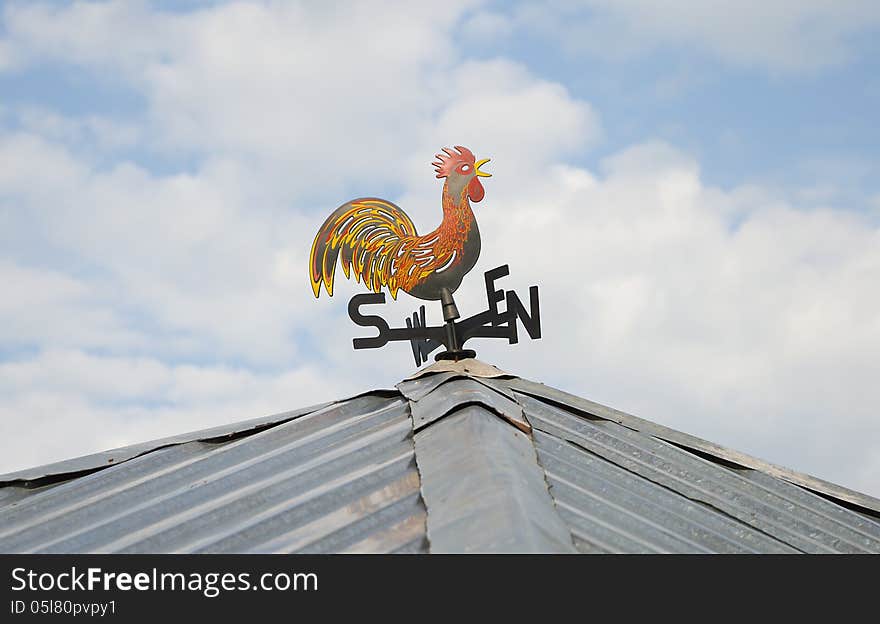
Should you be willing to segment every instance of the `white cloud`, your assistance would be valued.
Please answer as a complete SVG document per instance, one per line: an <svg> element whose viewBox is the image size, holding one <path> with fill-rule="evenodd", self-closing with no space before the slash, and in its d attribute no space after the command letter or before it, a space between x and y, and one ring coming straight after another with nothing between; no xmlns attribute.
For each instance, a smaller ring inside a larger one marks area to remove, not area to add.
<svg viewBox="0 0 880 624"><path fill-rule="evenodd" d="M585 151L595 145L601 134L598 118L588 103L572 98L564 87L557 83L537 80L520 66L503 60L484 62L468 62L456 69L448 90L455 94L432 123L428 135L432 145L443 145L443 137L463 135L475 145L487 145L509 165L514 165L513 158L530 162L543 162Z"/></svg>
<svg viewBox="0 0 880 624"><path fill-rule="evenodd" d="M168 365L151 358L89 355L76 350L52 350L20 361L0 364L0 440L15 440L15 444L6 444L0 460L0 473L134 443L285 411L357 393L356 383L343 377L328 378L313 366L307 365L272 374L258 374L248 370L217 366Z"/></svg>
<svg viewBox="0 0 880 624"><path fill-rule="evenodd" d="M363 163L407 151L413 130L429 122L433 113L459 94L442 92L442 73L460 59L449 29L470 2L447 2L441 12L433 4L385 3L382 8L358 3L338 8L317 3L236 3L175 15L148 10L143 3L114 2L50 8L40 5L13 5L4 15L9 39L27 61L58 60L101 68L105 79L118 79L142 93L147 101L151 140L158 148L245 157L298 192L351 181L351 171L364 170ZM383 165L365 174L373 182L395 181L395 170Z"/></svg>
<svg viewBox="0 0 880 624"><path fill-rule="evenodd" d="M11 68L22 69L33 63L49 59L76 65L92 65L104 69L120 67L131 70L140 70L145 63L162 58L165 53L184 43L177 21L162 13L150 10L147 3L142 0L136 0L129 2L80 2L65 4L11 2L4 5L2 16L6 34L5 46L11 51Z"/></svg>
<svg viewBox="0 0 880 624"><path fill-rule="evenodd" d="M516 10L516 21L519 28L544 34L550 40L561 44L574 53L587 52L613 58L623 58L650 52L664 46L678 46L708 54L733 65L758 67L776 71L804 71L832 66L852 59L858 52L855 37L880 26L880 6L872 0L782 0L763 2L759 0L670 0L663 2L648 0L582 0L578 2L561 0L538 5L524 3Z"/></svg>
<svg viewBox="0 0 880 624"><path fill-rule="evenodd" d="M496 40L508 37L515 31L516 24L512 17L499 12L486 10L477 12L466 19L462 27L461 31L465 38L473 42L478 42L483 39Z"/></svg>
<svg viewBox="0 0 880 624"><path fill-rule="evenodd" d="M0 170L0 183L6 194L25 194L36 199L54 193L86 175L87 168L69 155L63 148L49 143L30 133L16 133L12 134L0 134L0 159L4 163ZM41 180L39 185L32 184L35 178Z"/></svg>
<svg viewBox="0 0 880 624"><path fill-rule="evenodd" d="M31 269L0 260L0 281L5 293L0 304L0 342L7 347L20 348L38 344L46 344L69 347L86 345L95 348L129 348L144 344L142 337L127 327L106 293L101 292L99 282L85 282L55 271Z"/></svg>
<svg viewBox="0 0 880 624"><path fill-rule="evenodd" d="M11 46L6 42L0 40L0 71L6 71L12 69L15 65L15 58L13 54Z"/></svg>
<svg viewBox="0 0 880 624"><path fill-rule="evenodd" d="M65 143L71 143L87 146L100 152L108 152L140 144L142 140L140 128L132 124L120 122L96 115L88 115L81 117L68 117L60 115L47 108L37 107L23 107L15 111L19 125L26 132Z"/></svg>

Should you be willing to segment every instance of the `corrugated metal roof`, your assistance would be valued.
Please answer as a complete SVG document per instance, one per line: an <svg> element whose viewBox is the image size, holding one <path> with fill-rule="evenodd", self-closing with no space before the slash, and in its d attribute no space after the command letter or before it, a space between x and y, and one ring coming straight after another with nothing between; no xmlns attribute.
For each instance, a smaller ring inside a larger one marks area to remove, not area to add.
<svg viewBox="0 0 880 624"><path fill-rule="evenodd" d="M669 428L621 411L533 381L515 377L508 380L486 380L491 384L498 384L555 404L575 413L612 421L645 434L709 456L713 458L760 471L767 474L864 509L880 516L880 500L871 496L809 475L776 465L772 463Z"/></svg>
<svg viewBox="0 0 880 624"><path fill-rule="evenodd" d="M551 493L572 532L578 549L584 552L621 552L724 553L757 552L773 553L796 552L793 548L716 510L661 487L657 487L655 483L557 437L535 429L535 440L539 458L546 471Z"/></svg>
<svg viewBox="0 0 880 624"><path fill-rule="evenodd" d="M120 449L0 477L0 552L411 552L880 553L880 500L734 451L473 361L434 364L399 384L395 391L376 391L347 400Z"/></svg>
<svg viewBox="0 0 880 624"><path fill-rule="evenodd" d="M31 487L39 483L49 483L55 475L63 475L81 474L120 463L160 448L196 440L219 440L228 439L244 434L253 433L273 425L278 424L329 405L325 403L272 415L173 436L61 461L46 465L10 473L0 476L0 482L20 482L24 485Z"/></svg>
<svg viewBox="0 0 880 624"><path fill-rule="evenodd" d="M303 415L230 442L192 441L165 447L18 500L0 510L0 552L260 552L425 551L425 510L420 498L408 404L400 398L366 396Z"/></svg>

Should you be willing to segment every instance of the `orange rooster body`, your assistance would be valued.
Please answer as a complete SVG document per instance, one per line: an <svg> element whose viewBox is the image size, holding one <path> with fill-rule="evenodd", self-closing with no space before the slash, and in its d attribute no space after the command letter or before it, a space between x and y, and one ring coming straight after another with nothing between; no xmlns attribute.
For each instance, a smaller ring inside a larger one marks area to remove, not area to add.
<svg viewBox="0 0 880 624"><path fill-rule="evenodd" d="M479 178L491 176L478 168L489 160L476 162L471 150L457 145L455 151L444 148L435 164L438 178L445 178L442 196L443 220L435 230L420 237L410 217L392 202L376 198L361 198L346 202L327 218L314 239L310 257L310 278L315 296L319 297L322 281L329 295L333 295L333 280L338 256L347 279L353 270L356 279L374 292L380 292L384 285L395 300L399 289L419 299L439 300L444 289L450 294L458 288L463 278L476 264L480 251L480 234L470 203L482 201L484 190Z"/></svg>

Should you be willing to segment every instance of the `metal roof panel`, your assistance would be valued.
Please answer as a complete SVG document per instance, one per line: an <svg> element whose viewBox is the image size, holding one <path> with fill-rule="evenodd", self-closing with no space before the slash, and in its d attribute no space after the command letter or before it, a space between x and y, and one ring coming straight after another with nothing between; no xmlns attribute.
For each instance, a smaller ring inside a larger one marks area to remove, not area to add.
<svg viewBox="0 0 880 624"><path fill-rule="evenodd" d="M558 505L564 506L574 515L580 517L578 535L581 541L610 552L742 553L755 552L776 553L797 552L795 549L712 508L689 499L553 435L534 429L534 436L539 459L546 472L551 492Z"/></svg>
<svg viewBox="0 0 880 624"><path fill-rule="evenodd" d="M765 473L773 477L785 480L811 490L857 506L875 514L880 514L880 499L794 470L777 465L664 426L540 383L515 377L510 379L486 379L486 384L509 387L521 393L561 405L567 409L611 421L682 447L705 453L717 458Z"/></svg>
<svg viewBox="0 0 880 624"><path fill-rule="evenodd" d="M294 410L168 437L74 458L0 475L0 486L17 482L36 482L45 478L71 474L83 473L106 468L160 448L200 440L216 440L259 431L264 428L296 418L304 414L316 411L326 407L332 403L323 403Z"/></svg>
<svg viewBox="0 0 880 624"><path fill-rule="evenodd" d="M840 552L844 553L877 552L880 544L836 519L751 482L730 469L700 457L667 442L606 420L590 420L524 395L521 400L527 417L534 428L574 444L610 462L690 499L712 507L803 552Z"/></svg>
<svg viewBox="0 0 880 624"><path fill-rule="evenodd" d="M424 507L418 494L418 477L413 459L412 426L407 403L399 399L365 396L313 412L228 442L191 442L165 447L32 495L0 509L0 551L5 552L242 552L251 550L308 551L381 548L421 548L424 535ZM407 492L394 487L394 483L406 484Z"/></svg>

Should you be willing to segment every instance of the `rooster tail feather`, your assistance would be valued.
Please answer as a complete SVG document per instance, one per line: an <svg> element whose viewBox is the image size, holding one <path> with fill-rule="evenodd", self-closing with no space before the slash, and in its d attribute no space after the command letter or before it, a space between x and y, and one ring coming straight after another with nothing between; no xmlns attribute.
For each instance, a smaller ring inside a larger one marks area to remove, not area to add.
<svg viewBox="0 0 880 624"><path fill-rule="evenodd" d="M336 265L339 258L346 278L350 279L353 268L355 280L361 282L369 289L379 293L383 285L387 287L395 300L398 289L394 275L394 261L401 247L418 236L414 224L402 209L390 202L375 198L363 198L344 203L327 218L315 236L310 255L310 279L315 296L319 297L322 282L329 296L333 295L333 283Z"/></svg>

